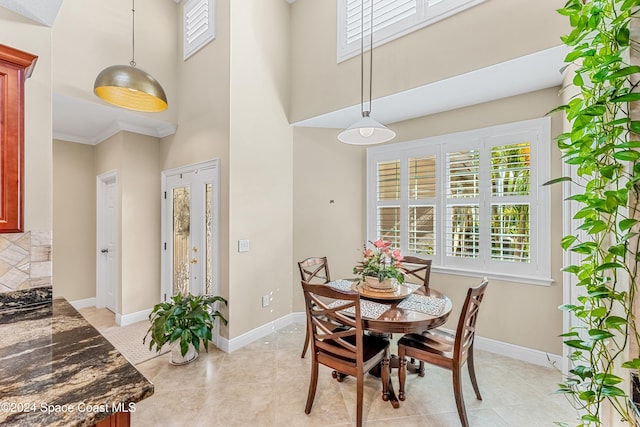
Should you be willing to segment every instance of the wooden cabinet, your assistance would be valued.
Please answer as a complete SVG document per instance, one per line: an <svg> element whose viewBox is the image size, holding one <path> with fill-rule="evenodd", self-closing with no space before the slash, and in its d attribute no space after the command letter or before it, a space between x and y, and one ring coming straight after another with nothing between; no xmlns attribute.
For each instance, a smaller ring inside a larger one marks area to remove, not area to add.
<svg viewBox="0 0 640 427"><path fill-rule="evenodd" d="M0 44L0 233L7 232L23 232L24 155L24 82L31 74L36 63L37 56Z"/></svg>
<svg viewBox="0 0 640 427"><path fill-rule="evenodd" d="M130 412L118 412L108 418L97 423L92 427L130 427Z"/></svg>

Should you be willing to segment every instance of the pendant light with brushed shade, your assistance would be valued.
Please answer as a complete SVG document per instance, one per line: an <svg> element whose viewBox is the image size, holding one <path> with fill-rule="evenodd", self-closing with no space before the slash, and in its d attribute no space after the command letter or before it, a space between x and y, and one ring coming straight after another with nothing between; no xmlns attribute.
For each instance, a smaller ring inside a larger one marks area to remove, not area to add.
<svg viewBox="0 0 640 427"><path fill-rule="evenodd" d="M165 110L168 105L165 93L159 82L148 73L136 67L135 56L135 0L132 0L132 15L133 19L132 38L132 59L129 66L125 65L116 65L108 67L99 73L94 84L94 93L107 102L122 108L147 112L159 112Z"/></svg>
<svg viewBox="0 0 640 427"><path fill-rule="evenodd" d="M380 143L388 141L395 137L395 132L370 117L371 110L372 88L373 52L373 0L371 0L370 25L370 44L369 91L368 110L364 110L364 10L364 0L361 1L361 53L360 57L361 73L361 110L362 118L344 130L338 135L338 139L344 143L356 145L367 145Z"/></svg>

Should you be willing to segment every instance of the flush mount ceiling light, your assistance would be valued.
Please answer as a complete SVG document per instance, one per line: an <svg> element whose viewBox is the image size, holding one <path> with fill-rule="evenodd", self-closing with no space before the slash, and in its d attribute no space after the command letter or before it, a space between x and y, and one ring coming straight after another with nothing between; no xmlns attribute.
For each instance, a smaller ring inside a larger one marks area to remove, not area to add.
<svg viewBox="0 0 640 427"><path fill-rule="evenodd" d="M168 105L165 93L159 82L149 74L140 69L136 68L135 55L135 0L132 0L132 15L133 19L132 36L132 59L129 66L125 65L116 65L105 68L97 77L94 84L94 93L103 100L117 106L128 109L147 112L159 112L165 110Z"/></svg>
<svg viewBox="0 0 640 427"><path fill-rule="evenodd" d="M370 51L369 84L369 91L368 110L364 110L364 10L364 0L361 1L361 53L360 57L361 67L361 110L362 118L343 131L338 135L338 139L344 143L356 145L367 145L380 143L388 141L395 137L395 132L389 129L377 121L370 117L371 109L372 90L373 48L373 0L371 0L370 25Z"/></svg>

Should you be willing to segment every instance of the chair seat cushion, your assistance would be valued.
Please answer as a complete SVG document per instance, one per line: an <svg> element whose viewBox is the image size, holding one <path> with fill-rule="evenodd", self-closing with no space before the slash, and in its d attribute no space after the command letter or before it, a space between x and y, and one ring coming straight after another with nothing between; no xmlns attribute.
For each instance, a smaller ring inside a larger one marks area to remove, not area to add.
<svg viewBox="0 0 640 427"><path fill-rule="evenodd" d="M365 335L363 337L363 359L365 363L371 359L377 356L389 346L389 341L383 338L375 336ZM327 354L339 359L355 363L355 359L346 358L324 350L319 348L318 350L323 353ZM355 346L355 336L347 336L344 340ZM341 347L339 344L332 340L325 340L325 343L333 345L337 348Z"/></svg>
<svg viewBox="0 0 640 427"><path fill-rule="evenodd" d="M451 335L439 330L434 330L432 331L427 331L422 334L405 334L398 342L398 346L402 345L425 352L449 358L452 357L454 341Z"/></svg>

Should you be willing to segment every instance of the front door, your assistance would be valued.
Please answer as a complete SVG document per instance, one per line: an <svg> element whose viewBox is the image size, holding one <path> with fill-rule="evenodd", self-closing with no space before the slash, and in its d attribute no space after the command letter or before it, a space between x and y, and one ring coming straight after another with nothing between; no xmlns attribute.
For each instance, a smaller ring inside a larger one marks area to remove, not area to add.
<svg viewBox="0 0 640 427"><path fill-rule="evenodd" d="M217 263L217 161L212 161L163 172L163 278L163 301L178 293L207 294L217 294L218 288L216 267Z"/></svg>

